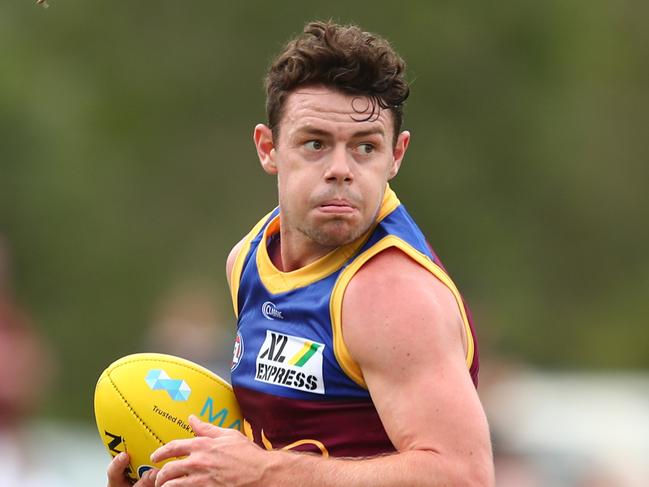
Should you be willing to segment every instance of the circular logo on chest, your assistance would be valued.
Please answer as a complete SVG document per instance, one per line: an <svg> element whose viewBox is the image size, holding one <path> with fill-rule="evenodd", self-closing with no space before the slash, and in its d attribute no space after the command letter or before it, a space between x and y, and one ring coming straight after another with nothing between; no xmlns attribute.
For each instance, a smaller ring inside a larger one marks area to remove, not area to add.
<svg viewBox="0 0 649 487"><path fill-rule="evenodd" d="M234 371L239 364L243 354L244 350L244 344L243 339L240 332L238 332L234 343L233 356L231 366L231 371Z"/></svg>
<svg viewBox="0 0 649 487"><path fill-rule="evenodd" d="M284 319L282 312L278 310L275 304L269 301L265 301L262 306L262 312L263 316L269 320Z"/></svg>

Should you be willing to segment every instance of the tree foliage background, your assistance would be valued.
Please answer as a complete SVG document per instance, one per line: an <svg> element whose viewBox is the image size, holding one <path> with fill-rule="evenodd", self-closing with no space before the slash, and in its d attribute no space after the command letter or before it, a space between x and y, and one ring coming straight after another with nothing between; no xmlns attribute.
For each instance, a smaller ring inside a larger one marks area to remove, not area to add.
<svg viewBox="0 0 649 487"><path fill-rule="evenodd" d="M649 3L641 1L509 0L496 3L473 1L353 2L334 0L316 7L292 0L281 2L150 1L138 2L51 0L47 10L27 0L0 3L0 230L11 243L18 296L58 351L61 367L45 411L58 417L90 418L94 383L105 366L117 357L140 350L154 300L175 280L190 275L211 279L219 291L215 299L228 303L223 267L228 250L275 201L275 183L259 169L251 139L253 124L264 120L262 80L266 66L285 41L309 20L331 18L386 35L407 60L412 92L406 111L406 127L414 133L410 151L393 187L423 228L474 309L484 357L522 360L542 367L643 368L649 367L649 129Z"/></svg>

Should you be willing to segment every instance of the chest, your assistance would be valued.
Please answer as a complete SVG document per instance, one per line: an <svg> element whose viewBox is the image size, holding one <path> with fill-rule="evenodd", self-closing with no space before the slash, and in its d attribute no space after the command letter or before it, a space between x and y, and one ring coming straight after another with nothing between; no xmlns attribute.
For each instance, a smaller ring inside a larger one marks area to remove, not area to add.
<svg viewBox="0 0 649 487"><path fill-rule="evenodd" d="M233 385L268 394L303 400L321 400L325 398L359 398L368 396L367 392L347 377L338 363L333 336L331 318L331 293L337 277L337 272L308 285L277 294L270 293L260 280L256 266L251 265L243 272L239 292L239 308L238 331L233 362L232 379Z"/></svg>

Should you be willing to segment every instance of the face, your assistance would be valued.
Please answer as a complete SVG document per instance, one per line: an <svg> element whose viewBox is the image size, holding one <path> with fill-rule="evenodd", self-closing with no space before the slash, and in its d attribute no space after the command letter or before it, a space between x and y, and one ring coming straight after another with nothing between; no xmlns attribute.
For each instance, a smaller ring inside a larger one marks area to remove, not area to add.
<svg viewBox="0 0 649 487"><path fill-rule="evenodd" d="M361 236L372 224L380 207L387 181L396 175L409 142L409 134L402 131L394 145L392 112L382 109L378 116L364 121L371 113L369 100L363 97L351 96L323 87L301 87L288 96L275 145L270 128L259 124L255 129L255 141L262 166L267 173L277 175L281 222L282 240L326 249L346 244Z"/></svg>

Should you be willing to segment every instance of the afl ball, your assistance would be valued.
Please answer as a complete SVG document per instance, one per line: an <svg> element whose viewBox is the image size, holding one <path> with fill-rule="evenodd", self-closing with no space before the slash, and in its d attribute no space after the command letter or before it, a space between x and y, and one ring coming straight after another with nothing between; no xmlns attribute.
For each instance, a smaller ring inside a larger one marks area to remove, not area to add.
<svg viewBox="0 0 649 487"><path fill-rule="evenodd" d="M140 353L126 356L112 363L100 376L95 389L94 404L95 417L100 436L111 457L125 451L130 455L130 465L126 475L132 480L138 480L149 468L161 468L165 461L154 465L150 459L151 453L171 440L195 437L187 419L191 413L207 422L220 426L242 430L242 418L231 385L209 370L190 361L175 356L153 353Z"/></svg>

